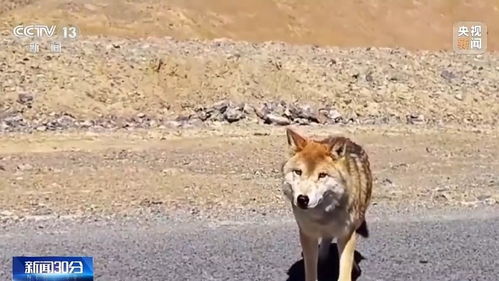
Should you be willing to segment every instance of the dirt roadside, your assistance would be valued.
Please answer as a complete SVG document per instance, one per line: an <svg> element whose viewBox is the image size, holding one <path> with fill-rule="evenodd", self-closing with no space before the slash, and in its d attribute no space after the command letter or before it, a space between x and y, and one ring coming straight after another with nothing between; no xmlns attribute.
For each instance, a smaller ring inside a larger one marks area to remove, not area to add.
<svg viewBox="0 0 499 281"><path fill-rule="evenodd" d="M105 133L68 132L64 133L39 133L31 135L16 134L0 136L0 219L20 219L27 217L132 215L140 213L166 213L177 209L196 214L200 212L225 213L233 209L262 213L283 210L284 204L279 185L279 166L286 154L286 145L283 128L268 127L240 128L234 125L215 129L157 130ZM320 136L330 133L346 134L365 146L370 155L375 179L373 204L384 204L402 207L418 206L431 207L496 205L499 200L499 147L498 131L476 132L446 129L433 129L373 127L356 128L352 127L302 128L302 132Z"/></svg>

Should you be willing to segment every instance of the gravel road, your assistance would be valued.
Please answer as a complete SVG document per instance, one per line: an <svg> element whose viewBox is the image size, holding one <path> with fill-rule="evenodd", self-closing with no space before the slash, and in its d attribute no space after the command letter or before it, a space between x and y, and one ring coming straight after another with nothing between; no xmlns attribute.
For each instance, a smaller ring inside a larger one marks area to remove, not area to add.
<svg viewBox="0 0 499 281"><path fill-rule="evenodd" d="M189 218L172 221L167 219L97 222L84 224L43 221L17 225L2 231L0 242L1 261L0 278L5 281L10 277L11 259L12 255L89 255L94 257L96 280L101 281L144 280L279 280L293 281L302 280L303 270L295 224L290 216L270 216L266 217L244 217L231 221L211 221ZM499 212L495 209L483 208L467 210L413 212L408 215L400 214L401 210L381 210L374 208L370 218L371 238L361 240L358 250L364 258L360 263L361 274L358 280L386 280L495 281L499 275L499 268L493 264L499 257L499 242L495 239L499 225ZM322 280L334 280L334 266L321 267ZM336 257L332 254L329 263L333 265Z"/></svg>

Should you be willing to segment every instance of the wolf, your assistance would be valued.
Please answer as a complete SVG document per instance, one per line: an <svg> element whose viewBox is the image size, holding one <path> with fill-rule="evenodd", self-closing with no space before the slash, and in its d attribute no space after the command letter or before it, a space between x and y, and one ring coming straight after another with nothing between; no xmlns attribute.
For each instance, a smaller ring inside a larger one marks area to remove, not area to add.
<svg viewBox="0 0 499 281"><path fill-rule="evenodd" d="M332 136L319 140L315 140L298 133L295 129L288 127L286 131L287 140L291 153L289 157L282 165L283 187L283 193L290 202L295 219L298 226L300 242L302 249L306 281L317 281L317 272L318 262L326 258L330 244L333 239L337 240L339 258L339 281L351 281L352 271L355 266L354 256L356 245L357 234L367 238L369 234L365 217L366 211L370 203L372 190L372 177L368 155L364 149L347 137L341 136Z"/></svg>

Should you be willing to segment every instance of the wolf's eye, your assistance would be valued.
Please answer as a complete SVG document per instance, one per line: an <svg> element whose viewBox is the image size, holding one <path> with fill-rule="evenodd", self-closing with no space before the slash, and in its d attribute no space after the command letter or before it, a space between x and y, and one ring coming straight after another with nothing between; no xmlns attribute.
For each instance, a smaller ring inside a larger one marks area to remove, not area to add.
<svg viewBox="0 0 499 281"><path fill-rule="evenodd" d="M299 176L303 175L302 174L302 171L299 169L295 169L294 168L293 173Z"/></svg>
<svg viewBox="0 0 499 281"><path fill-rule="evenodd" d="M329 174L326 173L321 172L321 174L320 172L318 176L319 178L320 179L324 178Z"/></svg>

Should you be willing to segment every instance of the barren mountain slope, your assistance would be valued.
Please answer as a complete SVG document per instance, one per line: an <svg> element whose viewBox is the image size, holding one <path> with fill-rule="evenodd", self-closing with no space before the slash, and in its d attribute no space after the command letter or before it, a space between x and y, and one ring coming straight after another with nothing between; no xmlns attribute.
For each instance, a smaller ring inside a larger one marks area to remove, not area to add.
<svg viewBox="0 0 499 281"><path fill-rule="evenodd" d="M276 40L297 43L343 46L363 46L402 47L410 49L450 49L452 45L452 25L457 21L469 20L486 22L489 29L489 50L499 49L499 3L494 0L468 1L454 0L413 0L409 1L391 0L380 1L368 0L319 0L311 1L289 0L255 0L247 1L211 0L121 1L117 0L91 1L43 0L24 6L20 5L31 1L2 1L2 10L10 10L0 15L0 22L2 29L9 29L22 22L73 24L81 28L83 35L113 35L129 37L160 36L172 36L182 39L192 38L209 39L225 37L237 40L259 41Z"/></svg>

